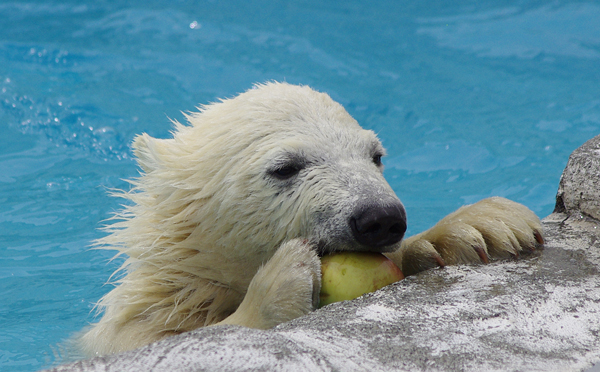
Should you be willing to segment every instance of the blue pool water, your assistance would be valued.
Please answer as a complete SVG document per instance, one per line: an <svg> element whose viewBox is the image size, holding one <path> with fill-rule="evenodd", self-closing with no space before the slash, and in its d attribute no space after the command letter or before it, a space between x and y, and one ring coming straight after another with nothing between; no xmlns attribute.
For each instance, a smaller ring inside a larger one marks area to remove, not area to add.
<svg viewBox="0 0 600 372"><path fill-rule="evenodd" d="M385 175L408 209L410 235L423 230L457 207L495 194L524 203L543 218L552 211L559 178L571 151L600 132L600 2L571 1L463 1L450 5L431 0L414 2L362 1L327 2L311 0L277 3L269 1L123 1L35 0L28 2L0 1L0 371L33 371L56 362L56 345L93 320L92 304L111 288L103 285L118 263L108 261L113 253L88 249L91 241L103 235L96 228L119 207L120 201L107 196L106 188L127 188L123 179L137 176L137 170L128 147L134 135L143 132L160 137L169 136L169 118L183 120L182 111L246 90L255 82L279 80L310 85L340 101L363 126L377 131L388 150Z"/></svg>

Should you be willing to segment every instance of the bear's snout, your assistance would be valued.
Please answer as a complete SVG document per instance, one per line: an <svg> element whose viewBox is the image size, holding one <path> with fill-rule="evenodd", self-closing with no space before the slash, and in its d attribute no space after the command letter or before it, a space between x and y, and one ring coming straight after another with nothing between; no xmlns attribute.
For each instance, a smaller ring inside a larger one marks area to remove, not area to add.
<svg viewBox="0 0 600 372"><path fill-rule="evenodd" d="M400 202L385 206L375 205L364 205L357 208L350 219L349 223L354 237L359 243L373 250L380 251L385 251L384 247L391 246L401 241L407 228L406 213L402 204Z"/></svg>

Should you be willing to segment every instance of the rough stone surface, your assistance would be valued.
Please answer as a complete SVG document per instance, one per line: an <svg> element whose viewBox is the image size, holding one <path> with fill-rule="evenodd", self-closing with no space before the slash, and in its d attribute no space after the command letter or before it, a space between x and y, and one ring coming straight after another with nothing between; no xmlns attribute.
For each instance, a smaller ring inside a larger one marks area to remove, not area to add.
<svg viewBox="0 0 600 372"><path fill-rule="evenodd" d="M353 301L332 304L305 316L267 331L235 327L210 327L184 334L123 354L92 359L57 367L53 371L298 371L451 371L582 371L600 360L600 199L600 135L573 153L561 180L556 211L543 221L547 242L545 249L525 259L492 263L488 265L448 267L419 274Z"/></svg>
<svg viewBox="0 0 600 372"><path fill-rule="evenodd" d="M575 214L579 213L590 216L600 221L600 179L599 175L600 163L600 135L588 141L571 154L566 168L561 178L557 195L557 203L555 212L561 212L571 214Z"/></svg>

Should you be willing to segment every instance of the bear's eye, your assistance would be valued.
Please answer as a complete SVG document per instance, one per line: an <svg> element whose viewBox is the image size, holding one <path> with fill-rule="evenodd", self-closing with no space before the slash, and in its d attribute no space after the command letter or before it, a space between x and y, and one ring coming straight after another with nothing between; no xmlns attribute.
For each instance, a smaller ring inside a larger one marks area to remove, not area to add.
<svg viewBox="0 0 600 372"><path fill-rule="evenodd" d="M285 165L272 171L272 174L277 178L283 180L288 179L298 174L301 169L299 166L295 165Z"/></svg>
<svg viewBox="0 0 600 372"><path fill-rule="evenodd" d="M374 164L378 167L380 167L382 164L382 154L378 153L376 153L373 157L372 159Z"/></svg>

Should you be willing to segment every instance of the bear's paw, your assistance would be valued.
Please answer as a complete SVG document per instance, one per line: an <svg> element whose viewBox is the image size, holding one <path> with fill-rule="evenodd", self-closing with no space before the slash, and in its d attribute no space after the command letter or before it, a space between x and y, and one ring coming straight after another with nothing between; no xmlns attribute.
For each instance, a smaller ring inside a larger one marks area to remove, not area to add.
<svg viewBox="0 0 600 372"><path fill-rule="evenodd" d="M524 253L529 253L543 247L542 227L539 218L530 210L521 204L499 197L492 197L462 208L447 216L430 229L405 240L398 251L388 255L402 270L408 276L435 267L442 267L446 265L478 263L488 263L489 260L516 257Z"/></svg>
<svg viewBox="0 0 600 372"><path fill-rule="evenodd" d="M253 328L268 329L306 314L315 309L318 304L321 284L321 263L313 247L305 239L293 239L281 245L269 261L261 267L251 281L244 299L234 314L233 314L219 324L235 324Z"/></svg>

